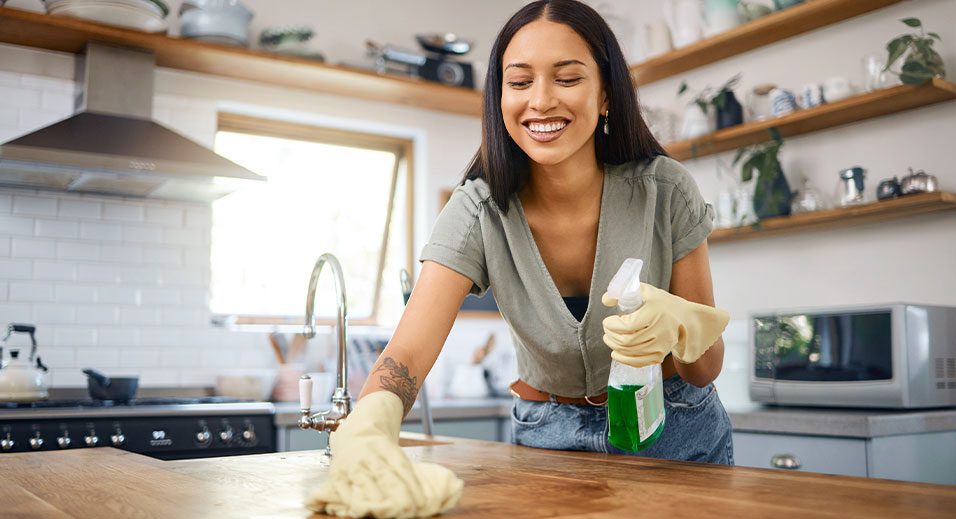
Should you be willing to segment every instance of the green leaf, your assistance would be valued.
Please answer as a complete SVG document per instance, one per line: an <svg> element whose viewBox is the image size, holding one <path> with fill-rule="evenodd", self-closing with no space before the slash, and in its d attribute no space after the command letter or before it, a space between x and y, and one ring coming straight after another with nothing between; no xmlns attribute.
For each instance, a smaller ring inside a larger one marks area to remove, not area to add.
<svg viewBox="0 0 956 519"><path fill-rule="evenodd" d="M726 103L726 99L727 95L725 91L721 91L713 100L713 104L717 110L722 110Z"/></svg>
<svg viewBox="0 0 956 519"><path fill-rule="evenodd" d="M921 27L921 22L919 19L915 18L906 18L901 20L903 23L910 27L916 28Z"/></svg>
<svg viewBox="0 0 956 519"><path fill-rule="evenodd" d="M747 151L748 151L747 148L739 148L736 152L732 162L733 165L736 165Z"/></svg>
<svg viewBox="0 0 956 519"><path fill-rule="evenodd" d="M705 115L708 114L708 103L701 99L699 98L694 101Z"/></svg>
<svg viewBox="0 0 956 519"><path fill-rule="evenodd" d="M899 59L899 58L905 51L912 38L910 35L906 35L897 38L891 41L887 44L888 57L886 67L883 69L886 70Z"/></svg>
<svg viewBox="0 0 956 519"><path fill-rule="evenodd" d="M679 96L683 94L688 88L687 82L683 81L682 81L679 87L677 95Z"/></svg>
<svg viewBox="0 0 956 519"><path fill-rule="evenodd" d="M935 32L931 32L927 33L927 35L932 38L934 38L941 41L941 37Z"/></svg>
<svg viewBox="0 0 956 519"><path fill-rule="evenodd" d="M783 139L779 132L779 130L775 127L771 127L768 131L773 141L782 145ZM779 145L778 148L779 150Z"/></svg>

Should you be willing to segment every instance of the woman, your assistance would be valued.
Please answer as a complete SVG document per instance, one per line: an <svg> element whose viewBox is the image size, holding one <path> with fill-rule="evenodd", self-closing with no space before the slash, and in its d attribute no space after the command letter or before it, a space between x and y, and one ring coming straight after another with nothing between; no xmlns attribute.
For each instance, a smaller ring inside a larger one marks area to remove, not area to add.
<svg viewBox="0 0 956 519"><path fill-rule="evenodd" d="M706 239L712 228L712 214L685 168L667 157L642 120L623 55L609 27L592 8L572 0L550 0L528 4L509 20L494 43L485 88L481 147L441 215L423 252L420 277L392 340L378 360L362 392L386 407L403 405L407 414L423 380L435 361L467 293L481 294L492 286L501 314L512 330L521 380L514 384L514 442L533 447L626 454L607 443L606 388L611 358L634 365L662 363L667 416L663 433L652 446L636 455L725 464L733 464L730 422L712 385L722 365L723 345L719 335L727 324L727 313L714 309ZM646 304L631 315L615 316L614 301L602 296L616 270L629 256L645 260L642 291ZM362 399L343 427L350 430L353 417L375 414Z"/></svg>

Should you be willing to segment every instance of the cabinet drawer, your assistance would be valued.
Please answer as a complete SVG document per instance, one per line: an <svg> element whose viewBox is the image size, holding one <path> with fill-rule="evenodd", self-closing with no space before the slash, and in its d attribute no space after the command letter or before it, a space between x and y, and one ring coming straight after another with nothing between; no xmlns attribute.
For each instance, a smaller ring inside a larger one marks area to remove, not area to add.
<svg viewBox="0 0 956 519"><path fill-rule="evenodd" d="M792 470L867 477L866 441L862 439L855 439L756 433L733 432L735 465L762 468L781 468L774 466L774 458L779 457L780 462L795 460L800 467Z"/></svg>

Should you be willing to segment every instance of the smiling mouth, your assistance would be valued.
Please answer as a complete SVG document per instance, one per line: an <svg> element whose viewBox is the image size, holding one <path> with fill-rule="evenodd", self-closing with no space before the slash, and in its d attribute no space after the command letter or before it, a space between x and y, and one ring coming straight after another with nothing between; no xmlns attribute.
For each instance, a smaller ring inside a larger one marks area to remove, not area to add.
<svg viewBox="0 0 956 519"><path fill-rule="evenodd" d="M535 140L539 142L549 142L555 140L560 136L570 123L570 121L565 119L554 119L556 120L534 121L530 121L523 123L529 135Z"/></svg>

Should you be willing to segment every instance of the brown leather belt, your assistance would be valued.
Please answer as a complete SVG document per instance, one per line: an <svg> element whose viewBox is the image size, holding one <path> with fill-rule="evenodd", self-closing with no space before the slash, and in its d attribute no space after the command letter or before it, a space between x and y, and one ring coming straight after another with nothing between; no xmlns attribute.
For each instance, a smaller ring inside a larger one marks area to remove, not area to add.
<svg viewBox="0 0 956 519"><path fill-rule="evenodd" d="M550 401L552 395L546 392L536 389L519 379L514 382L509 386L511 394L520 399L530 401ZM607 405L607 393L603 393L592 397L566 397L554 395L554 398L557 403L564 404L603 406Z"/></svg>

